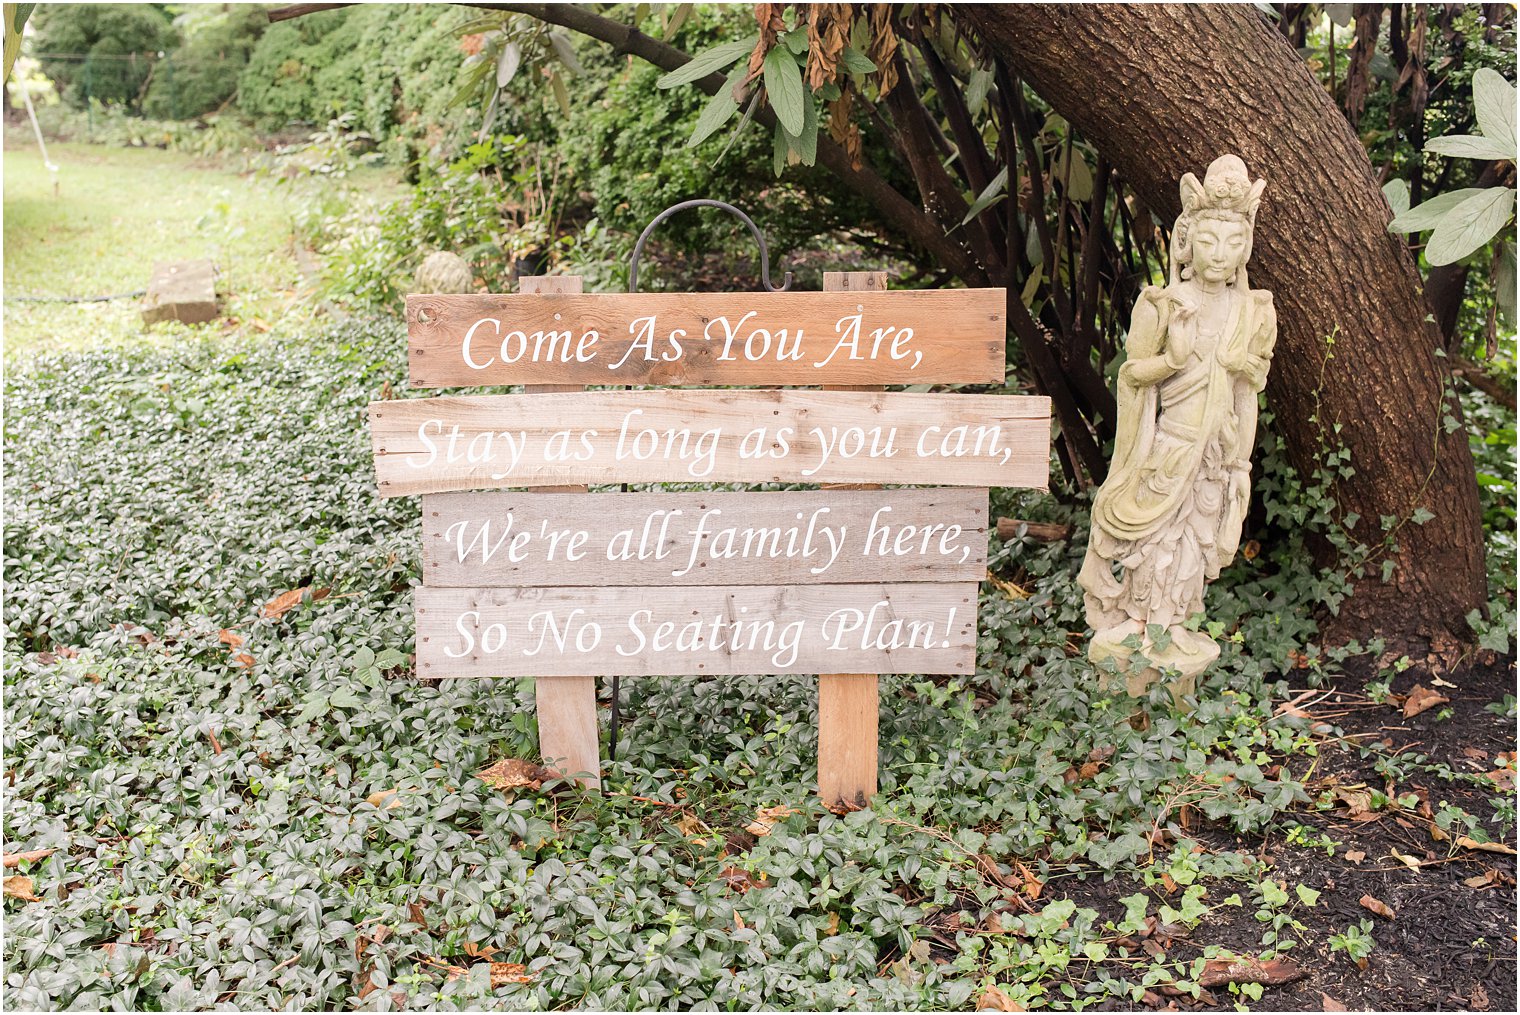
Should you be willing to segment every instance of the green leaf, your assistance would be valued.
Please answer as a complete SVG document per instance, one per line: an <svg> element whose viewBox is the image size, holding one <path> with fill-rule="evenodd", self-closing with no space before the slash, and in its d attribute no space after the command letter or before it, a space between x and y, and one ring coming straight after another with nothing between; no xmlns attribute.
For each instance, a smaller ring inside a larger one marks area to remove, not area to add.
<svg viewBox="0 0 1520 1015"><path fill-rule="evenodd" d="M795 56L800 56L808 51L808 32L806 27L798 27L787 32L780 36L780 42Z"/></svg>
<svg viewBox="0 0 1520 1015"><path fill-rule="evenodd" d="M1502 245L1499 253L1494 262L1494 286L1498 311L1505 324L1511 329L1515 328L1516 316L1517 275L1516 264L1516 250L1513 243L1507 242Z"/></svg>
<svg viewBox="0 0 1520 1015"><path fill-rule="evenodd" d="M1439 195L1395 217L1388 227L1390 232L1409 233L1420 232L1434 228L1448 212L1469 198L1482 192L1480 188L1464 188Z"/></svg>
<svg viewBox="0 0 1520 1015"><path fill-rule="evenodd" d="M1066 186L1068 195L1072 200L1083 202L1090 200L1094 189L1094 180L1083 156L1073 147L1068 147L1061 157L1051 168L1052 178L1062 181Z"/></svg>
<svg viewBox="0 0 1520 1015"><path fill-rule="evenodd" d="M307 698L303 708L296 718L298 723L311 722L328 711L329 703L329 696L317 694Z"/></svg>
<svg viewBox="0 0 1520 1015"><path fill-rule="evenodd" d="M779 178L783 173L786 167L789 148L785 131L778 121L774 129L773 136L773 167L774 175Z"/></svg>
<svg viewBox="0 0 1520 1015"><path fill-rule="evenodd" d="M961 225L965 225L982 212L1007 196L1006 191L1009 174L1009 170L1006 164L999 172L986 186L973 202L962 221Z"/></svg>
<svg viewBox="0 0 1520 1015"><path fill-rule="evenodd" d="M345 688L340 688L333 691L327 698L330 707L351 708L360 708L364 702L354 692Z"/></svg>
<svg viewBox="0 0 1520 1015"><path fill-rule="evenodd" d="M759 103L760 97L760 89L755 89L752 94L738 125L734 129L713 164L715 166L723 160L752 120Z"/></svg>
<svg viewBox="0 0 1520 1015"><path fill-rule="evenodd" d="M571 114L571 105L568 90L560 74L556 71L551 70L549 76L553 93L563 115L567 117Z"/></svg>
<svg viewBox="0 0 1520 1015"><path fill-rule="evenodd" d="M550 32L547 37L552 50L557 60L573 73L579 74L583 72L583 67L579 62L569 38L565 34L558 32Z"/></svg>
<svg viewBox="0 0 1520 1015"><path fill-rule="evenodd" d="M1512 161L1517 157L1516 109L1517 95L1515 86L1494 69L1485 67L1478 70L1472 78L1474 103L1479 129L1483 135L1508 152L1504 157Z"/></svg>
<svg viewBox="0 0 1520 1015"><path fill-rule="evenodd" d="M1481 191L1455 207L1441 220L1428 240L1425 250L1427 262L1433 266L1453 263L1471 254L1487 243L1506 226L1514 212L1516 203L1516 192L1511 188L1497 187Z"/></svg>
<svg viewBox="0 0 1520 1015"><path fill-rule="evenodd" d="M801 134L806 116L804 107L807 101L800 70L796 62L784 47L773 47L766 55L764 62L764 83L770 103L779 121L788 133L795 136Z"/></svg>
<svg viewBox="0 0 1520 1015"><path fill-rule="evenodd" d="M743 78L747 68L741 67L730 74L724 85L713 95L699 117L692 134L685 145L689 148L697 146L708 138L724 125L738 109L738 104L733 95L733 88Z"/></svg>
<svg viewBox="0 0 1520 1015"><path fill-rule="evenodd" d="M994 79L993 72L984 68L978 68L971 73L965 96L965 100L969 113L974 116L980 114L983 108L992 83Z"/></svg>
<svg viewBox="0 0 1520 1015"><path fill-rule="evenodd" d="M722 44L697 55L681 67L659 78L656 83L658 88L667 89L694 82L712 73L726 68L752 51L758 41L758 34L752 34L746 38Z"/></svg>
<svg viewBox="0 0 1520 1015"><path fill-rule="evenodd" d="M514 41L509 41L504 45L496 66L496 80L498 88L504 88L513 80L521 65L522 52L519 44Z"/></svg>
<svg viewBox="0 0 1520 1015"><path fill-rule="evenodd" d="M1031 272L1021 293L1021 302L1027 307L1033 308L1033 302L1038 291L1039 286L1043 279L1043 273L1038 270Z"/></svg>
<svg viewBox="0 0 1520 1015"><path fill-rule="evenodd" d="M816 162L818 132L819 128L817 105L809 98L804 99L804 119L802 131L797 135L787 134L788 153L796 156L801 163L811 168Z"/></svg>
<svg viewBox="0 0 1520 1015"><path fill-rule="evenodd" d="M1409 210L1410 202L1410 193L1408 183L1401 179L1393 179L1383 186L1382 190L1391 207L1396 218Z"/></svg>
<svg viewBox="0 0 1520 1015"><path fill-rule="evenodd" d="M1460 157L1485 160L1511 160L1515 158L1514 146L1506 146L1496 140L1479 135L1447 135L1429 140L1423 150L1451 157Z"/></svg>
<svg viewBox="0 0 1520 1015"><path fill-rule="evenodd" d="M847 72L852 75L861 75L873 73L878 69L877 65L865 55L852 46L847 46L842 53L843 63Z"/></svg>
<svg viewBox="0 0 1520 1015"><path fill-rule="evenodd" d="M1321 894L1318 890L1315 890L1304 885L1295 885L1295 891L1299 899L1306 905L1311 907L1315 905Z"/></svg>
<svg viewBox="0 0 1520 1015"><path fill-rule="evenodd" d="M663 37L667 40L673 39L693 11L695 4L691 3L683 3L675 6L674 11L666 15L662 31Z"/></svg>

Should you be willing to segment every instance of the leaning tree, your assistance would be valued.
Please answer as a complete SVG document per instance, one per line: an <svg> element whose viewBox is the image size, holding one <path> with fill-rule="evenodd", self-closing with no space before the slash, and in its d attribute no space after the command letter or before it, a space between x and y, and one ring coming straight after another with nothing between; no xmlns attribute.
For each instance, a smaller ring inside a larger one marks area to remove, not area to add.
<svg viewBox="0 0 1520 1015"><path fill-rule="evenodd" d="M1298 472L1311 476L1333 459L1335 522L1343 538L1321 543L1322 564L1354 545L1347 569L1353 591L1329 625L1333 636L1385 636L1392 644L1454 653L1469 634L1465 617L1486 600L1483 536L1474 468L1444 352L1467 276L1461 267L1422 284L1408 241L1386 231L1391 213L1365 146L1351 125L1365 110L1385 5L1361 5L1349 60L1337 75L1333 29L1328 88L1301 54L1313 5L1279 4L1273 19L1255 6L756 4L754 33L694 56L623 21L628 9L564 4L474 4L583 34L667 70L664 85L696 87L712 97L697 126L704 136L754 123L774 133L776 164L820 165L865 199L876 212L871 227L964 284L1006 286L1012 358L1054 405L1062 466L1078 488L1102 479L1116 411L1105 373L1121 350L1130 306L1162 266L1180 176L1232 151L1269 182L1253 263L1254 280L1275 292L1280 314L1279 349L1267 391L1277 432ZM1423 124L1430 89L1424 11L1389 4L1394 81L1388 90L1405 121ZM1485 6L1491 30L1513 33L1513 12Z"/></svg>

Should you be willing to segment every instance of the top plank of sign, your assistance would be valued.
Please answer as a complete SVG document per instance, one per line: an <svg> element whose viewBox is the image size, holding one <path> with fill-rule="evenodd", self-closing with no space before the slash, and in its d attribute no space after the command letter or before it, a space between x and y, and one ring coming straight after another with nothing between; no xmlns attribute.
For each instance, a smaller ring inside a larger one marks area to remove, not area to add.
<svg viewBox="0 0 1520 1015"><path fill-rule="evenodd" d="M628 385L846 385L944 383L1001 383L1005 376L1006 290L1000 288L877 292L447 295L407 295L410 383L417 388L519 384Z"/></svg>

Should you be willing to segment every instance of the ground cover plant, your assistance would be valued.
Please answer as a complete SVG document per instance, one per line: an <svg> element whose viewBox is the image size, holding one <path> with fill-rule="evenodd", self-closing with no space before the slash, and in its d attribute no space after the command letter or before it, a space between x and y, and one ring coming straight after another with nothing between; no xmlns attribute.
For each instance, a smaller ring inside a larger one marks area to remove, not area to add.
<svg viewBox="0 0 1520 1015"><path fill-rule="evenodd" d="M1489 591L1456 652L1411 660L1378 640L1333 646L1326 632L1353 586L1386 596L1403 541L1455 540L1443 502L1363 519L1339 492L1394 489L1340 427L1378 418L1324 380L1361 379L1347 334L1312 332L1280 364L1299 371L1312 413L1269 394L1245 546L1206 603L1226 652L1191 708L1107 696L1086 659L1078 570L1086 542L1086 495L1059 478L1051 495L995 491L992 514L1072 525L1069 539L993 538L974 676L884 678L880 794L866 812L832 813L813 799L816 684L808 677L623 680L617 750L599 795L550 779L537 763L533 681L417 681L411 591L419 581L417 501L377 498L362 408L372 398L407 397L403 326L390 313L422 255L439 247L469 256L479 288L506 289L519 269L580 273L594 292L622 289L633 235L658 209L693 192L733 198L758 217L806 289L822 268L892 268L898 285L946 285L968 223L1022 236L1004 283L1057 338L1081 337L1055 283L1094 279L1103 351L1056 365L1111 372L1129 298L1106 287L1158 278L1119 158L1216 131L1168 129L1151 144L1103 145L1075 124L1116 78L1092 69L1069 122L1035 92L998 78L996 20L1028 19L1009 60L1039 52L1043 24L1026 10L990 16L985 43L966 6L896 25L906 61L893 102L923 101L944 179L923 196L884 132L879 90L864 89L837 126L864 130L869 165L916 208L948 216L910 244L839 180L798 161L775 174L766 102L683 148L713 105L692 83L660 87L668 68L530 17L413 5L323 12L261 32L232 105L206 123L144 121L120 109L43 107L43 124L114 144L59 146L59 195L25 131L7 127L3 569L5 1006L50 1009L1036 1008L1507 1009L1515 1007L1515 431L1512 324L1491 296L1513 239L1505 230L1465 263L1432 267L1426 282L1456 381L1420 358L1419 377L1443 375L1437 439L1472 450ZM1460 187L1512 187L1513 164L1421 152L1425 139L1474 130L1477 70L1513 70L1513 13L1281 5L1274 23L1353 122L1373 165L1416 206ZM230 281L225 317L208 326L141 328L134 303L14 303L14 295L92 295L140 288L153 258L211 255ZM689 217L660 235L646 288L746 288L753 267L729 220ZM630 20L662 43L697 54L755 31L748 7L549 7L547 14ZM1112 273L1078 249L1105 231L1125 252ZM1284 442L1312 440L1312 474L1295 475ZM1021 340L1010 339L1010 377L1031 380ZM1125 17L1125 8L1066 8L1064 19ZM601 682L601 743L610 742L610 682ZM1005 183L970 182L1002 159Z"/></svg>
<svg viewBox="0 0 1520 1015"><path fill-rule="evenodd" d="M816 718L811 678L650 679L624 682L622 744L600 797L545 780L536 768L530 681L417 682L409 670L418 551L415 502L375 498L361 409L370 398L403 388L403 329L384 318L308 333L225 340L210 329L161 346L47 354L12 367L5 392L6 769L7 1005L44 1008L901 1007L1252 1003L1318 1008L1320 996L1392 1007L1512 998L1513 703L1504 662L1449 677L1445 705L1401 717L1432 690L1430 676L1315 647L1312 611L1324 593L1291 534L1259 548L1211 592L1210 610L1234 635L1193 713L1177 713L1159 691L1140 730L1130 702L1102 696L1080 651L1079 536L1068 542L998 541L982 601L978 672L972 679L885 678L881 794L871 811L833 815L810 798ZM1082 524L1081 506L1000 493L994 510ZM1271 506L1291 514L1313 508L1303 484L1278 482ZM1433 919L1457 928L1459 947L1425 931Z"/></svg>

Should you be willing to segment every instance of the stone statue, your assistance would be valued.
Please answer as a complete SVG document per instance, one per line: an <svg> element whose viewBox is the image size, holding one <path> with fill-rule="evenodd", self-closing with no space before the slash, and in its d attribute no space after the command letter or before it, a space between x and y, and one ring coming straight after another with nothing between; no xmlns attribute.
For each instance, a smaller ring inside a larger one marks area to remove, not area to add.
<svg viewBox="0 0 1520 1015"><path fill-rule="evenodd" d="M1250 499L1250 456L1255 443L1258 393L1263 389L1277 333L1272 294L1248 287L1246 268L1264 180L1251 181L1241 159L1226 154L1210 164L1202 183L1190 172L1181 179L1182 211L1172 231L1169 285L1146 287L1134 307L1118 382L1116 442L1109 475L1094 500L1089 548L1078 580L1085 591L1086 616L1094 631L1088 650L1093 662L1116 656L1123 668L1133 652L1124 640L1136 635L1146 667L1132 666L1127 690L1137 696L1167 668L1180 673L1171 687L1175 695L1193 693L1197 676L1219 656L1219 647L1208 635L1185 626L1191 616L1202 613L1204 588L1235 557Z"/></svg>

